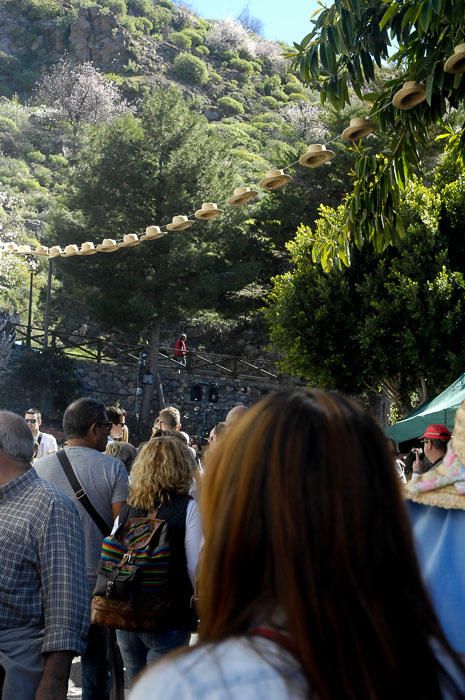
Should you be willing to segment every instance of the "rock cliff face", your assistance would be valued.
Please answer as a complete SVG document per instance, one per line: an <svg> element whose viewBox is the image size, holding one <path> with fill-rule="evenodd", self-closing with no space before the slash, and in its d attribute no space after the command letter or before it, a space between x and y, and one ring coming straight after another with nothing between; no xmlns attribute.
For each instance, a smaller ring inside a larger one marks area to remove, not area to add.
<svg viewBox="0 0 465 700"><path fill-rule="evenodd" d="M32 19L16 8L14 3L0 4L0 54L4 60L32 64L36 67L45 68L66 52L79 62L92 61L94 65L104 71L120 71L131 56L132 41L130 35L119 23L115 15L102 13L97 5L81 9L77 18L69 24L64 23L58 19Z"/></svg>

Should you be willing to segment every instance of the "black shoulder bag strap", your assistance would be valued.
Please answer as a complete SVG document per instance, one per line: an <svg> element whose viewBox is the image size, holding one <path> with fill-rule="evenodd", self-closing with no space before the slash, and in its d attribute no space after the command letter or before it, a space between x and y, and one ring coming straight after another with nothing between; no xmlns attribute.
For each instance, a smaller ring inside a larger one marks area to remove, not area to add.
<svg viewBox="0 0 465 700"><path fill-rule="evenodd" d="M102 533L104 537L110 534L112 528L107 524L95 509L81 485L76 475L69 459L65 451L62 449L55 453L71 486L77 499L88 513Z"/></svg>

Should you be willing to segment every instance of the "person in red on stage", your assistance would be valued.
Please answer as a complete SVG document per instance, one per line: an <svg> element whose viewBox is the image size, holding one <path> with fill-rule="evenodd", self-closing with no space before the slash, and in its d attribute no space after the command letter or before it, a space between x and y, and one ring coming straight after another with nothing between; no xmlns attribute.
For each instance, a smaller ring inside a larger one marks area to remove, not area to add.
<svg viewBox="0 0 465 700"><path fill-rule="evenodd" d="M175 341L174 350L175 350L174 354L177 361L186 366L187 345L186 343L187 337L185 333L182 333L179 338Z"/></svg>

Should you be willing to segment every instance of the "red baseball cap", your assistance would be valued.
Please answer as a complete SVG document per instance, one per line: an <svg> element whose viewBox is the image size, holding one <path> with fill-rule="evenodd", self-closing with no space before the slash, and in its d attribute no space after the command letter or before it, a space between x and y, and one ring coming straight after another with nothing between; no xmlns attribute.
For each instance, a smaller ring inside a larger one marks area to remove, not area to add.
<svg viewBox="0 0 465 700"><path fill-rule="evenodd" d="M447 442L451 439L451 433L445 425L439 424L430 424L426 429L421 439L435 439Z"/></svg>

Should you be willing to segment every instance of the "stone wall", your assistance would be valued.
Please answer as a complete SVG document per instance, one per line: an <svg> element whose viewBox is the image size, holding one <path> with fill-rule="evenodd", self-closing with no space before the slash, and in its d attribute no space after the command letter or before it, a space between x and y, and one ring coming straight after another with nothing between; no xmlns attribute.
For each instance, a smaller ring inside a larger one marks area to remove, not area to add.
<svg viewBox="0 0 465 700"><path fill-rule="evenodd" d="M181 410L183 427L189 434L197 439L205 437L216 423L224 419L230 408L239 403L250 406L257 402L262 396L279 387L278 382L265 382L261 383L219 378L214 376L189 374L183 370L161 370L160 375L161 387L165 405L174 405ZM139 432L140 439L146 439L147 433L138 424L136 416L141 390L138 381L138 367L79 360L74 362L77 384L70 399L82 396L91 396L103 401L107 406L117 402L128 411L127 421L134 440ZM0 373L0 407L22 414L29 407L34 406L42 411L45 425L60 431L63 409L67 402L60 401L60 384L51 391L52 375L47 385L36 386L30 377L21 377L21 369L24 365L24 350L16 350L6 370ZM155 395L151 410L151 423L163 405L155 391ZM35 352L31 354L32 361L40 361ZM218 401L211 400L216 392Z"/></svg>

